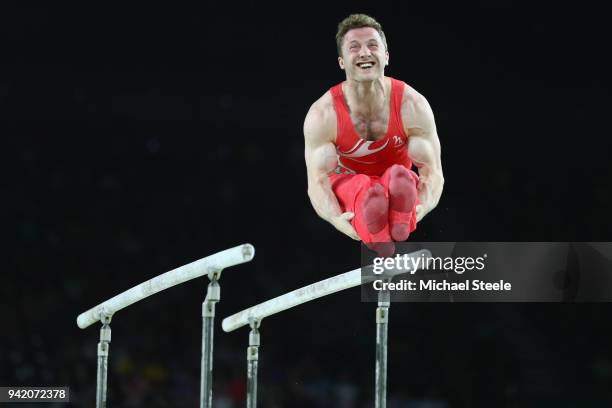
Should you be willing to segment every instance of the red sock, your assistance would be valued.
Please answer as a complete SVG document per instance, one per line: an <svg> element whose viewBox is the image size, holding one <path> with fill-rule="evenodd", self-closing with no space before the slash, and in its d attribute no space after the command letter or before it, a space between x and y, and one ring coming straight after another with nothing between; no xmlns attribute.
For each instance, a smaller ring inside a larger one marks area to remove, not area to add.
<svg viewBox="0 0 612 408"><path fill-rule="evenodd" d="M389 202L386 196L384 187L379 183L374 184L360 196L357 199L357 207L362 209L355 214L355 222L356 230L361 231L360 236L365 244L372 250L385 257L392 256L395 251L395 246L391 239L389 232L388 216Z"/></svg>
<svg viewBox="0 0 612 408"><path fill-rule="evenodd" d="M389 233L388 218L388 199L384 187L378 182L378 178L360 174L335 174L330 177L333 190L344 212L353 212L355 215L352 221L352 225L364 244L381 256L391 256L396 250Z"/></svg>
<svg viewBox="0 0 612 408"><path fill-rule="evenodd" d="M413 172L401 165L393 165L384 172L381 182L387 189L389 194L389 225L390 235L394 241L405 241L408 237L411 231L415 229L414 211L417 200L417 191L416 187L418 180L418 176Z"/></svg>

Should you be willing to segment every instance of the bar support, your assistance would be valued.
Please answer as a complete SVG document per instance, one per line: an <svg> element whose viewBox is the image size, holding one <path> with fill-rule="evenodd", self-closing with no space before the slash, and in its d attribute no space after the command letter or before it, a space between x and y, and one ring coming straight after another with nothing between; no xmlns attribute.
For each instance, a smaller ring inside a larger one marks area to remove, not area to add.
<svg viewBox="0 0 612 408"><path fill-rule="evenodd" d="M390 294L388 290L382 290L378 292L378 306L376 310L376 357L375 380L375 408L386 408L387 384L387 366L388 332L389 313L390 301Z"/></svg>
<svg viewBox="0 0 612 408"><path fill-rule="evenodd" d="M111 332L110 323L113 316L103 312L100 319L102 326L100 330L100 339L97 350L97 374L96 397L96 408L106 408L107 402L107 386L108 364L109 349L111 340Z"/></svg>
<svg viewBox="0 0 612 408"><path fill-rule="evenodd" d="M260 335L259 331L260 321L252 318L249 323L251 330L249 334L249 346L247 350L247 361L248 365L247 372L247 408L257 408L257 385L258 363L258 354L260 343Z"/></svg>
<svg viewBox="0 0 612 408"><path fill-rule="evenodd" d="M211 280L207 288L207 294L202 305L202 317L203 321L202 342L201 371L200 404L200 408L212 408L212 402L213 366L213 354L214 322L216 303L220 301L220 286L218 280L220 276L220 271L212 271L209 275Z"/></svg>

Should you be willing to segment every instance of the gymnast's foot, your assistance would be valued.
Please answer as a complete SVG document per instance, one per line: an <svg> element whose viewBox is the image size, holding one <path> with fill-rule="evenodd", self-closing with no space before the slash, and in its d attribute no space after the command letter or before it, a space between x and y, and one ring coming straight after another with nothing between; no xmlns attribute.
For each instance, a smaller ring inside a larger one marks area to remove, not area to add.
<svg viewBox="0 0 612 408"><path fill-rule="evenodd" d="M389 171L389 213L390 235L394 241L405 241L408 237L410 233L410 222L413 215L417 195L415 175L404 166L394 165Z"/></svg>
<svg viewBox="0 0 612 408"><path fill-rule="evenodd" d="M369 234L368 238L363 240L364 244L381 256L385 257L392 256L395 251L395 246L391 239L389 232L388 217L389 202L385 194L383 186L379 184L374 184L365 193L362 204L363 221Z"/></svg>

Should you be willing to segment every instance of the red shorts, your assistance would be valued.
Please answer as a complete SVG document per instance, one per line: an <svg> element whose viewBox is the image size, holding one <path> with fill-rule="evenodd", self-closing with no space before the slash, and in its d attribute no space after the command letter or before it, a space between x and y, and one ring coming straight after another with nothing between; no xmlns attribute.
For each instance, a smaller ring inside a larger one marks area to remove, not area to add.
<svg viewBox="0 0 612 408"><path fill-rule="evenodd" d="M367 190L375 184L380 184L384 188L385 196L388 201L389 197L390 171L395 166L401 166L410 173L415 184L415 188L418 181L418 175L404 166L399 165L395 165L388 168L381 177L362 174L354 174L339 166L334 173L329 176L332 189L336 196L343 212L351 212L356 214L351 222L357 233L364 243L375 242L386 242L392 240L388 233L389 229L386 229L386 235L382 234L377 234L373 237L365 226L362 198ZM417 194L415 203L410 212L403 214L395 214L401 216L403 220L407 221L409 232L416 230L416 206L419 202ZM388 212L391 220L393 210Z"/></svg>

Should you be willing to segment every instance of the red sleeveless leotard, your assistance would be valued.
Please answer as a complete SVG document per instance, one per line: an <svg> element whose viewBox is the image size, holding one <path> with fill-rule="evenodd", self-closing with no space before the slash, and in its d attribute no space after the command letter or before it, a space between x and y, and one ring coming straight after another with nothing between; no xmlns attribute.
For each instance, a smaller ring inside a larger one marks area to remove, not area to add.
<svg viewBox="0 0 612 408"><path fill-rule="evenodd" d="M375 141L368 141L360 138L354 128L346 101L342 91L342 83L330 88L336 113L337 123L336 148L339 157L339 165L352 172L372 176L382 176L386 169L395 164L400 164L411 170L412 164L408 156L407 142L408 138L404 130L401 115L401 103L405 84L401 81L391 78L392 84L390 102L390 111L388 128L386 133L382 139Z"/></svg>
<svg viewBox="0 0 612 408"><path fill-rule="evenodd" d="M391 78L392 84L390 102L390 111L388 128L383 138L377 141L367 141L359 137L354 128L346 101L342 91L342 83L329 89L332 95L337 121L336 150L339 157L338 167L330 176L331 187L343 212L353 212L355 215L351 222L357 233L366 245L377 242L382 243L391 242L390 229L394 224L406 224L409 232L416 230L416 214L413 206L410 212L397 211L388 203L389 224L377 232L371 232L368 227L368 220L365 215L364 200L372 186L379 184L383 187L385 197L390 198L390 175L393 168L404 167L409 171L415 184L418 182L418 175L411 170L412 164L408 155L408 138L404 130L401 115L401 105L405 83ZM375 249L380 254L393 251L394 246ZM417 196L415 205L420 202ZM384 213L387 214L387 209L383 209Z"/></svg>

